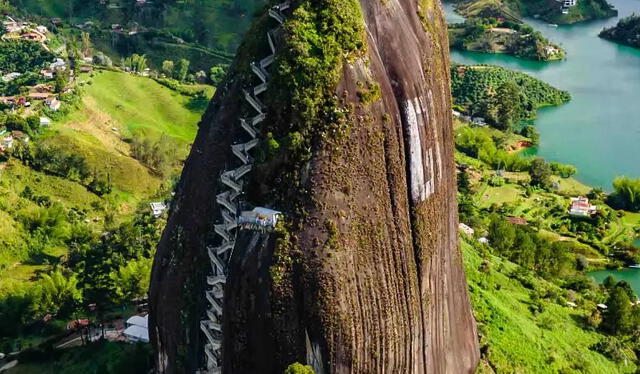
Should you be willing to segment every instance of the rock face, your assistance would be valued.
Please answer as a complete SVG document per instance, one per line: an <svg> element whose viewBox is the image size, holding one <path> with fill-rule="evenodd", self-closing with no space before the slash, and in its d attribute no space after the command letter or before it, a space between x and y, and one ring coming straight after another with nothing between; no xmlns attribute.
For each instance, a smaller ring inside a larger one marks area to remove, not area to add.
<svg viewBox="0 0 640 374"><path fill-rule="evenodd" d="M224 373L282 373L286 366L297 361L312 365L317 373L473 373L479 359L476 330L470 307L459 247L449 81L449 64L446 25L437 0L359 0L366 47L350 58L343 58L332 92L341 111L346 130L314 137L307 160L292 163L284 142L280 142L280 156L264 156L277 147L265 145L252 175L247 200L256 205L271 206L284 212L288 226L270 234L239 231L225 291L224 318ZM207 303L203 296L210 267L205 248L215 237L211 226L220 219L216 203L219 175L233 160L229 147L243 133L237 118L245 111L240 96L250 77L246 70L260 41L248 37L223 88L219 89L204 117L175 196L169 221L155 259L150 293L151 321L150 331L158 373L191 373L202 365L203 337L198 327ZM283 135L281 123L296 122L296 113L287 104L267 99L268 109L263 132L273 129L273 136ZM334 0L307 0L300 3L320 8ZM289 35L285 28L280 41L286 45ZM293 173L283 174L286 168L296 168Z"/></svg>

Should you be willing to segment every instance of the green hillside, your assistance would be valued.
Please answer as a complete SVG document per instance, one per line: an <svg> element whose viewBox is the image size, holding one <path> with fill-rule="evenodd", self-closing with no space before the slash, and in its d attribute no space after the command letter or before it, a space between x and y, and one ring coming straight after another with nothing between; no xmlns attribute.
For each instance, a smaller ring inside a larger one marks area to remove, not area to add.
<svg viewBox="0 0 640 374"><path fill-rule="evenodd" d="M99 29L110 29L111 24L120 24L125 26L133 22L145 28L171 34L189 43L194 43L232 56L239 44L241 37L251 24L254 14L267 4L267 0L195 0L173 1L163 0L149 1L143 5L136 5L136 0L110 0L102 4L98 1L72 0L10 0L11 3L27 13L47 17L58 17L72 25L91 21L96 22Z"/></svg>
<svg viewBox="0 0 640 374"><path fill-rule="evenodd" d="M610 337L586 329L583 322L595 308L595 303L578 296L576 309L566 306L567 292L551 283L521 271L519 266L487 253L485 249L473 248L473 241L463 241L463 256L473 309L480 329L483 360L479 373L609 373L634 373L636 368L631 362L625 366L624 361L615 363L590 348L595 344Z"/></svg>
<svg viewBox="0 0 640 374"><path fill-rule="evenodd" d="M30 281L36 272L47 269L48 264L58 263L68 250L67 240L70 226L88 221L88 226L97 232L102 230L106 219L125 220L138 210L141 203L166 194L169 188L168 179L179 172L181 159L186 156L197 129L197 123L204 110L201 99L182 95L163 86L151 79L118 72L105 71L80 78L91 83L84 85L80 103L67 114L60 118L31 143L32 148L44 147L54 149L60 153L80 156L86 163L89 170L98 175L107 176L114 187L111 193L100 197L79 182L31 168L14 158L0 165L0 244L3 249L0 253L0 295ZM162 177L132 156L131 141L138 138L159 139L162 135L166 138L174 160L169 175ZM33 219L47 214L58 207L66 218L60 221L64 231L59 237L53 236L44 241L28 225ZM206 87L208 97L213 94L213 87Z"/></svg>

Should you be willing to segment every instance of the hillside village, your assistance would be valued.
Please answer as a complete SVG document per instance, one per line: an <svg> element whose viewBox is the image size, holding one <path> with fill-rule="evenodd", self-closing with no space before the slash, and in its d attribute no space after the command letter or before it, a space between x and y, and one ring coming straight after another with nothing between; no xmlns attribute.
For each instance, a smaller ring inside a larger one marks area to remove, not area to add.
<svg viewBox="0 0 640 374"><path fill-rule="evenodd" d="M65 349L103 338L115 342L147 341L141 322L146 314L145 297L153 250L165 218L174 179L195 135L197 123L224 72L225 66L216 66L209 71L194 71L188 59L165 60L155 65L142 54L120 56L108 50L102 51L83 28L92 24L70 25L59 19L39 17L29 18L4 13L0 28L0 185L0 272L0 367L5 352L18 353L49 339ZM78 306L70 309L63 303L46 303L40 284L49 280L49 275L75 289L70 296ZM95 277L108 277L110 282L126 282L134 287L120 296L114 283L109 291L88 291L96 285ZM103 252L101 247L107 241L117 241L136 250L124 258ZM13 296L29 298L23 306L9 305ZM114 32L131 33L133 25L113 26ZM109 267L89 270L82 268L109 262ZM126 272L133 272L135 279L124 280Z"/></svg>

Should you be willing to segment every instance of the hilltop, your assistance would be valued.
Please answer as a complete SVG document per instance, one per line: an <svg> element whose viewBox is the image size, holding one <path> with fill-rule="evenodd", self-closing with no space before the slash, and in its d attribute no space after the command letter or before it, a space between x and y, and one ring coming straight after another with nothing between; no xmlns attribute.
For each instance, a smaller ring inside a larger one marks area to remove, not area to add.
<svg viewBox="0 0 640 374"><path fill-rule="evenodd" d="M634 15L621 19L616 26L609 28L603 29L599 36L603 38L633 47L640 48L640 15Z"/></svg>
<svg viewBox="0 0 640 374"><path fill-rule="evenodd" d="M585 21L593 19L613 17L617 15L617 11L605 0L572 0L561 3L555 0L459 0L455 1L458 12L464 16L469 18L474 17L501 17L513 21L520 22L523 17L533 17L540 18L550 23L557 24L568 24Z"/></svg>
<svg viewBox="0 0 640 374"><path fill-rule="evenodd" d="M492 18L471 18L462 23L449 25L449 38L451 47L456 49L491 53L504 53L525 59L544 61L553 61L565 58L566 54L562 48L546 39L542 34L526 24L521 24L509 21L499 21Z"/></svg>

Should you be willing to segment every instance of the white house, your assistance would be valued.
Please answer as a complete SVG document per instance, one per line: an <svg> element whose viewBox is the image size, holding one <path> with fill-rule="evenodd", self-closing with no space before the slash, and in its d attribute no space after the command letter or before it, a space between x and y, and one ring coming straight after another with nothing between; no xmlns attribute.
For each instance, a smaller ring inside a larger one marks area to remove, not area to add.
<svg viewBox="0 0 640 374"><path fill-rule="evenodd" d="M48 117L41 117L39 118L40 126L50 126L52 122Z"/></svg>
<svg viewBox="0 0 640 374"><path fill-rule="evenodd" d="M167 208L166 204L162 202L153 202L149 204L153 215L157 218L160 217Z"/></svg>
<svg viewBox="0 0 640 374"><path fill-rule="evenodd" d="M460 224L459 222L459 230L466 234L466 235L471 237L474 235L475 231L474 229L467 225L461 222Z"/></svg>
<svg viewBox="0 0 640 374"><path fill-rule="evenodd" d="M50 98L45 101L45 105L50 109L53 111L58 111L60 108L62 103L56 98Z"/></svg>
<svg viewBox="0 0 640 374"><path fill-rule="evenodd" d="M589 217L597 212L597 206L589 204L589 199L585 197L579 196L579 197L571 199L571 206L569 212L570 215L580 217Z"/></svg>
<svg viewBox="0 0 640 374"><path fill-rule="evenodd" d="M126 328L123 333L126 339L130 342L142 342L149 343L148 324L148 315L142 316L135 315L129 318L126 322Z"/></svg>

